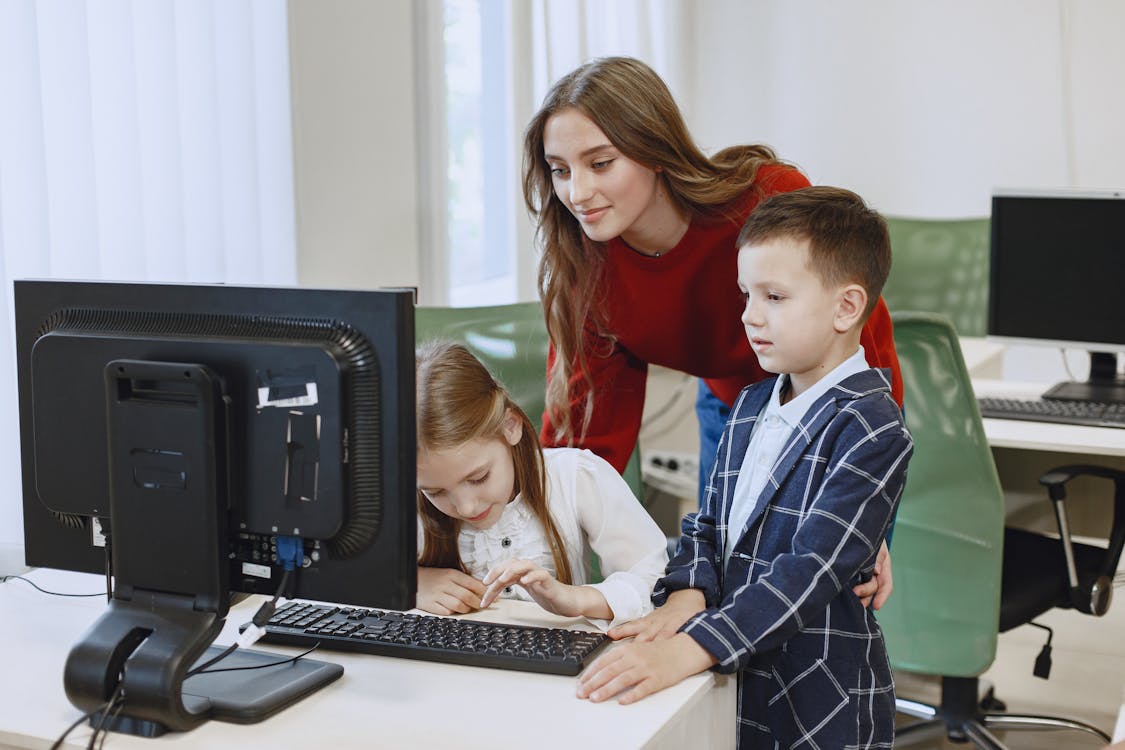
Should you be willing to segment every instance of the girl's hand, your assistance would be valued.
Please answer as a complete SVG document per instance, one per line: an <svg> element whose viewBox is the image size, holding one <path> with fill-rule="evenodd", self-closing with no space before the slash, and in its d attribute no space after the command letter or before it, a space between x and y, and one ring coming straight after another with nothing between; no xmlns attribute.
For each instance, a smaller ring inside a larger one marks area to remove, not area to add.
<svg viewBox="0 0 1125 750"><path fill-rule="evenodd" d="M561 583L548 571L529 560L513 559L500 563L491 569L482 581L487 587L481 599L481 608L489 606L507 586L519 584L546 611L562 616L574 617L581 616L605 619L612 619L612 613L602 594L595 589L587 586L575 586Z"/></svg>
<svg viewBox="0 0 1125 750"><path fill-rule="evenodd" d="M416 607L432 614L444 615L461 614L471 612L481 607L481 597L486 589L482 582L458 570L445 568L418 567Z"/></svg>
<svg viewBox="0 0 1125 750"><path fill-rule="evenodd" d="M689 636L681 633L670 639L654 642L640 643L636 642L617 646L599 657L583 671L578 680L577 697L597 702L619 695L619 703L628 704L679 682L689 676L703 671L716 663L716 659Z"/></svg>
<svg viewBox="0 0 1125 750"><path fill-rule="evenodd" d="M608 631L609 637L615 640L633 637L639 642L645 642L669 639L676 635L685 622L704 609L706 605L704 594L699 589L683 589L670 594L665 604L644 617L613 628Z"/></svg>

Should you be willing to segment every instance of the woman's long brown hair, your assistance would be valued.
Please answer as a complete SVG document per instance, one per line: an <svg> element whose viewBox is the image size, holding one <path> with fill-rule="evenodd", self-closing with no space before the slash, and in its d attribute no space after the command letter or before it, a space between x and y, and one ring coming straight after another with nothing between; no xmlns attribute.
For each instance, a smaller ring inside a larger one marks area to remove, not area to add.
<svg viewBox="0 0 1125 750"><path fill-rule="evenodd" d="M773 150L763 144L728 147L709 159L694 143L667 85L648 65L631 57L606 57L587 62L555 83L525 130L523 153L523 188L526 205L537 221L537 238L543 248L538 273L539 290L555 355L547 377L547 411L555 428L554 440L568 442L585 433L593 410L593 384L588 374L581 429L572 424L570 404L574 367L587 374L587 352L582 344L584 325L589 317L610 346L613 335L605 330L600 305L605 246L586 238L575 218L555 194L550 169L544 157L544 129L549 118L564 110L575 109L595 123L622 154L645 167L656 170L675 206L689 220L722 219L753 188L760 165L778 162Z"/></svg>
<svg viewBox="0 0 1125 750"><path fill-rule="evenodd" d="M465 346L450 342L433 342L420 347L416 353L416 411L418 451L453 449L477 438L505 440L503 428L509 414L514 415L522 425L521 439L511 448L517 492L545 530L559 581L570 584L572 580L568 553L547 506L547 483L542 452L535 429L527 415L512 399L509 393ZM417 504L422 524L424 545L418 564L427 567L452 568L468 572L460 556L457 542L462 522L439 511L419 490L417 494Z"/></svg>

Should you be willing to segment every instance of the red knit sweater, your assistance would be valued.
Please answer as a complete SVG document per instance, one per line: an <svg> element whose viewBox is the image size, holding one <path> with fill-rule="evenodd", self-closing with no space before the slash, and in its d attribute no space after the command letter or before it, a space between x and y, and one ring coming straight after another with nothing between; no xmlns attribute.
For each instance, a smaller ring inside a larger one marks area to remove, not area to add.
<svg viewBox="0 0 1125 750"><path fill-rule="evenodd" d="M751 194L734 217L692 223L676 248L656 258L634 252L619 237L606 244L605 298L593 302L604 306L608 329L617 339L611 349L594 332L593 324L588 322L585 335L587 365L593 378L595 395L592 417L584 439L576 436L573 445L589 449L623 471L636 442L643 410L648 363L656 364L703 378L716 396L730 405L743 387L773 375L762 370L748 342L740 319L744 305L737 286L737 234L759 198ZM880 299L862 331L861 342L870 366L891 368L893 397L901 405L903 391L890 317L884 301ZM774 165L761 168L757 181L768 195L809 186L808 179L792 168ZM581 428L587 383L576 362L571 381L572 424L577 434ZM547 447L559 445L549 415L545 415L541 442Z"/></svg>

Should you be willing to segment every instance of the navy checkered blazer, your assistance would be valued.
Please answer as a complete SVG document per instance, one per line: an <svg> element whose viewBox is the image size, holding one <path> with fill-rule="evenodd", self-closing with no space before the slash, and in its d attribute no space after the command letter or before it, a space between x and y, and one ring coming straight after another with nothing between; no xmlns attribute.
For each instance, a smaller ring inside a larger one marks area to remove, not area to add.
<svg viewBox="0 0 1125 750"><path fill-rule="evenodd" d="M707 607L681 628L717 659L716 672L738 672L738 735L740 748L891 748L894 740L894 686L882 634L871 611L863 607L850 588L871 576L877 554L904 486L913 441L891 396L888 371L872 369L853 374L829 390L810 407L780 454L743 531L726 528L735 483L756 421L771 394L776 378L750 386L740 393L725 427L700 512L685 517L677 552L652 594L658 606L676 589L697 588L705 594ZM726 568L722 568L723 550L729 535L740 535Z"/></svg>

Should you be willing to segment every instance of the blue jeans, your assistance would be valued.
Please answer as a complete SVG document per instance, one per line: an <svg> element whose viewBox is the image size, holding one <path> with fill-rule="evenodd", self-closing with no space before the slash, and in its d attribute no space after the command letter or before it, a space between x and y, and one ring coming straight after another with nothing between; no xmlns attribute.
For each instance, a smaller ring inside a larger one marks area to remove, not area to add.
<svg viewBox="0 0 1125 750"><path fill-rule="evenodd" d="M699 470L699 490L697 500L701 506L708 480L716 457L718 444L731 409L728 405L714 395L703 379L699 379L696 408L699 425L700 445Z"/></svg>

